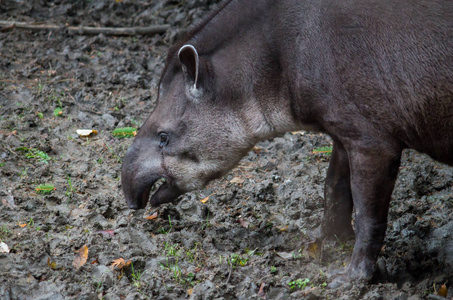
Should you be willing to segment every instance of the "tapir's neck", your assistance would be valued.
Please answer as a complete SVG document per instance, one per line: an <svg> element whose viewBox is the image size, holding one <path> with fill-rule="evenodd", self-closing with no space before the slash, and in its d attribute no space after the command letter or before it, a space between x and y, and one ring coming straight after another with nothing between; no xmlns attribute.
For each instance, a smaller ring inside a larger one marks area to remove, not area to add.
<svg viewBox="0 0 453 300"><path fill-rule="evenodd" d="M292 60L287 56L299 54L293 53L286 48L294 48L300 33L294 31L293 36L286 34L286 40L283 40L283 31L292 30L291 26L298 27L290 22L281 24L278 20L282 17L276 14L288 14L281 11L284 7L278 1L266 0L255 1L247 0L235 0L224 3L224 7L211 18L207 24L195 31L193 35L187 42L194 45L199 52L201 58L209 61L216 77L216 85L218 98L228 102L230 108L235 109L241 114L248 132L257 140L268 138L284 132L301 129L317 129L305 121L304 109L295 104L298 97L293 93L294 85L285 74L292 72L293 66L285 63ZM302 12L289 17L302 18ZM298 4L300 9L307 9Z"/></svg>

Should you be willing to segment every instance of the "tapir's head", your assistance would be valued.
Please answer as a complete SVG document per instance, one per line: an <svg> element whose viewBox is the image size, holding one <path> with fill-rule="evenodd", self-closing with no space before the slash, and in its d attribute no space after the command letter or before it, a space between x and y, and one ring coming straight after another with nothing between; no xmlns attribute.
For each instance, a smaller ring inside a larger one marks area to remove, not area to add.
<svg viewBox="0 0 453 300"><path fill-rule="evenodd" d="M232 95L228 93L228 88L223 87L215 73L215 68L209 58L199 55L195 47L186 44L168 58L167 64L160 82L157 106L140 130L125 156L122 168L122 186L128 206L133 209L145 207L149 199L151 188L159 179L164 178L164 182L152 196L150 201L153 206L172 201L185 192L201 188L210 181L225 174L247 153L256 141L248 134Z"/></svg>

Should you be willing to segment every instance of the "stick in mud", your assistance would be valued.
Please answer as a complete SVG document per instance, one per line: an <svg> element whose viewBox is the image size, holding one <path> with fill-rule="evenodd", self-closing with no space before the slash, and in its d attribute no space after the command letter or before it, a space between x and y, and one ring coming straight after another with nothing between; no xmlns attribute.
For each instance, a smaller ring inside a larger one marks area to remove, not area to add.
<svg viewBox="0 0 453 300"><path fill-rule="evenodd" d="M100 34L120 36L147 35L152 35L165 33L171 26L167 24L161 25L156 25L144 27L119 27L115 28L107 27L100 27L78 26L60 26L48 24L33 24L22 22L16 22L0 21L0 25L1 31L5 31L10 30L17 28L17 29L30 30L34 32L46 30L53 31L61 29L65 29L69 31L68 32L77 34L92 35Z"/></svg>

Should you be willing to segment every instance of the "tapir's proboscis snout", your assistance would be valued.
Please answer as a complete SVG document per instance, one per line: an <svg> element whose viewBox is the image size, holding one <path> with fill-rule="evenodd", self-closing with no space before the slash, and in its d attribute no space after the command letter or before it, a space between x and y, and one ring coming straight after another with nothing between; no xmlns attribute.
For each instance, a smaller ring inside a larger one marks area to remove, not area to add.
<svg viewBox="0 0 453 300"><path fill-rule="evenodd" d="M124 158L122 169L122 186L128 206L132 209L144 208L148 202L154 206L173 201L186 192L202 188L210 181L227 173L258 141L271 138L289 131L308 130L326 133L332 138L333 148L325 182L324 201L324 216L320 231L323 236L345 237L355 233L355 244L349 266L332 281L331 287L351 279L370 279L385 236L390 201L404 148L411 148L424 153L443 163L453 165L453 37L453 7L450 0L409 1L354 0L350 1L266 0L226 0L203 22L196 26L176 45L170 49L158 89L158 97L155 109L143 125ZM355 229L351 225L353 212Z"/></svg>
<svg viewBox="0 0 453 300"><path fill-rule="evenodd" d="M127 204L132 209L141 209L145 207L149 201L152 206L158 206L163 203L171 202L180 196L182 193L179 188L175 185L174 180L169 176L164 171L157 162L148 164L143 164L135 158L139 151L133 146L127 151L122 168L122 185ZM150 200L149 199L152 187L159 181L163 181L156 191L153 194Z"/></svg>

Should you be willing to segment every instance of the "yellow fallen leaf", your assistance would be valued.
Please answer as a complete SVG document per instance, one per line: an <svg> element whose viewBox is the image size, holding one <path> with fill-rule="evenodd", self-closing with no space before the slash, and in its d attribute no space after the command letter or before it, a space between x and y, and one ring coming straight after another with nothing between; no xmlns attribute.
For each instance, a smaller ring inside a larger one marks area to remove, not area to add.
<svg viewBox="0 0 453 300"><path fill-rule="evenodd" d="M281 231L286 231L289 227L289 225L288 225L284 227L276 227Z"/></svg>
<svg viewBox="0 0 453 300"><path fill-rule="evenodd" d="M26 223L22 223L20 221L18 225L23 228L28 225Z"/></svg>
<svg viewBox="0 0 453 300"><path fill-rule="evenodd" d="M191 288L187 290L187 293L190 297L193 291L193 288Z"/></svg>
<svg viewBox="0 0 453 300"><path fill-rule="evenodd" d="M207 196L207 197L200 200L200 202L205 203L208 201L211 196L215 194L215 193L210 194L212 195Z"/></svg>
<svg viewBox="0 0 453 300"><path fill-rule="evenodd" d="M48 257L47 263L50 268L54 270L58 269L57 268L56 262L52 261L51 262L49 258Z"/></svg>
<svg viewBox="0 0 453 300"><path fill-rule="evenodd" d="M88 247L85 245L84 244L77 252L77 254L75 258L74 257L73 266L77 269L78 269L86 263L88 256Z"/></svg>

